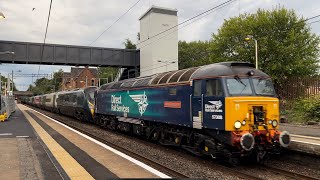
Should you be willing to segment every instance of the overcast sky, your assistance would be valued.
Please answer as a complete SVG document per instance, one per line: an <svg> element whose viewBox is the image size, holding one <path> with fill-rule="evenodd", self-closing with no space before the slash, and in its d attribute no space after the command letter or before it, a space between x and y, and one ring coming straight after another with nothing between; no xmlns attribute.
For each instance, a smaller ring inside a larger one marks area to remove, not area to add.
<svg viewBox="0 0 320 180"><path fill-rule="evenodd" d="M106 1L100 0L53 0L50 20L46 43L81 45L89 45L93 41L111 24L131 6L138 0L110 0ZM299 16L306 18L320 14L320 1L303 0L238 0L222 8L179 30L178 32L179 40L191 41L198 40L209 40L212 33L215 33L222 24L224 20L242 13L254 13L258 8L265 9L270 9L280 6L290 9L294 9ZM50 0L1 0L0 7L0 11L5 14L6 19L0 21L0 40L35 42L43 42ZM140 0L140 2L114 25L93 44L93 46L123 48L123 43L124 39L129 38L136 43L136 36L139 31L139 18L149 7L153 5L171 8L176 8L178 11L178 21L181 22L208 9L226 1L225 0ZM29 74L38 72L38 65L26 65L2 64L0 67L0 72L5 75L12 70L17 71L21 70L21 73ZM70 66L48 66L42 65L40 68L40 73L51 73L61 68L66 71L70 71ZM14 80L19 90L26 90L28 85L32 83L32 79L18 77ZM320 34L320 22L310 25L313 33Z"/></svg>

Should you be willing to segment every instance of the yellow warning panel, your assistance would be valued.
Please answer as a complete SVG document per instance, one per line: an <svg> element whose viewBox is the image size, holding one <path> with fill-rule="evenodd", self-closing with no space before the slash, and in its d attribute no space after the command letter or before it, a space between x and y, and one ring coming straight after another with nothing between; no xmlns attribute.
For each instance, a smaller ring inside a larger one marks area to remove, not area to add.
<svg viewBox="0 0 320 180"><path fill-rule="evenodd" d="M19 108L23 113L35 130L39 136L46 145L58 162L65 171L70 178L73 179L94 179L71 155L53 139L36 121L26 112L27 108L23 106L18 106Z"/></svg>

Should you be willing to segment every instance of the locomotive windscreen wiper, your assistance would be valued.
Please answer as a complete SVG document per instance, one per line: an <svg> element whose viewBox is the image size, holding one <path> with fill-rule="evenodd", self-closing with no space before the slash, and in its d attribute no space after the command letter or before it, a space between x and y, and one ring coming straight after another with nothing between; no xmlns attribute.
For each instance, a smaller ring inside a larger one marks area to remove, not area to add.
<svg viewBox="0 0 320 180"><path fill-rule="evenodd" d="M236 80L246 87L247 85L243 83L243 80L242 82L241 77L240 79L238 75L237 75L235 76L234 77L235 81Z"/></svg>

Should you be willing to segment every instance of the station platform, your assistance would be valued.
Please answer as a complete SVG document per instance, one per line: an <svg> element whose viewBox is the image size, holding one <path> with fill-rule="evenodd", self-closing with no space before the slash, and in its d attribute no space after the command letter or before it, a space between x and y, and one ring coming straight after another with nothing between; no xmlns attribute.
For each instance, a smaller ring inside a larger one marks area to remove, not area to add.
<svg viewBox="0 0 320 180"><path fill-rule="evenodd" d="M320 156L320 127L314 126L302 126L286 124L280 124L280 130L283 131L285 130L289 132L291 136L291 142L288 148L288 149L307 153L315 155Z"/></svg>
<svg viewBox="0 0 320 180"><path fill-rule="evenodd" d="M115 151L96 141L48 117L42 115L21 104L17 104L16 111L8 121L0 122L0 160L1 164L0 179L105 179L128 178L170 178L170 177L134 159Z"/></svg>

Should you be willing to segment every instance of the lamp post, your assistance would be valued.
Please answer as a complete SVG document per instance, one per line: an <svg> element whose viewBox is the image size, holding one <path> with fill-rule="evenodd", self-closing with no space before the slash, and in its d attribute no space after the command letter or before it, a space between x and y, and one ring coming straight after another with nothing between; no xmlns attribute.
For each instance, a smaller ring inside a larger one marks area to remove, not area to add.
<svg viewBox="0 0 320 180"><path fill-rule="evenodd" d="M176 61L164 61L158 60L158 62L163 63L165 63L166 68L166 72L167 72L167 68L168 64L172 64L178 62Z"/></svg>
<svg viewBox="0 0 320 180"><path fill-rule="evenodd" d="M251 35L247 35L247 37L245 39L246 41L253 40L255 41L255 55L256 65L256 69L258 69L258 44L256 39Z"/></svg>

